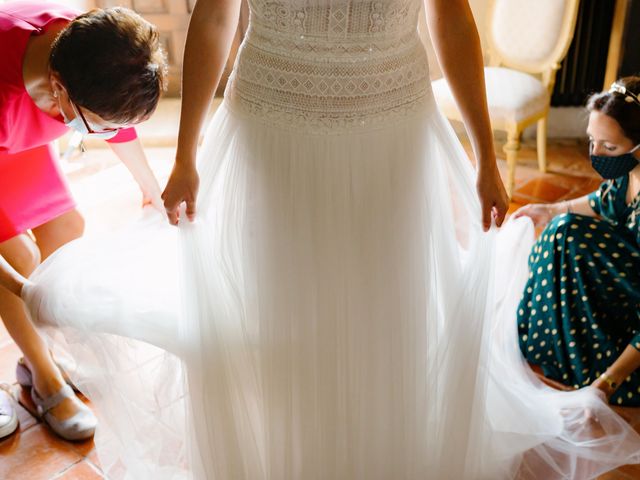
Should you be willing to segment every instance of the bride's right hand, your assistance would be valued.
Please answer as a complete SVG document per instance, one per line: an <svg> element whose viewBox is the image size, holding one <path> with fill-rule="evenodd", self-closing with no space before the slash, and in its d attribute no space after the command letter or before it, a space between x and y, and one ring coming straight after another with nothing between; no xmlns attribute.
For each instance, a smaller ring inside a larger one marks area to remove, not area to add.
<svg viewBox="0 0 640 480"><path fill-rule="evenodd" d="M169 221L173 225L177 225L179 221L179 210L182 203L186 203L186 214L189 221L194 221L196 212L196 201L199 185L199 177L195 166L191 163L183 164L176 162L162 196Z"/></svg>
<svg viewBox="0 0 640 480"><path fill-rule="evenodd" d="M484 231L488 231L491 226L493 220L498 228L501 226L508 210L509 200L494 159L487 168L480 167L478 171L477 182L477 193L480 201L482 213L482 222Z"/></svg>

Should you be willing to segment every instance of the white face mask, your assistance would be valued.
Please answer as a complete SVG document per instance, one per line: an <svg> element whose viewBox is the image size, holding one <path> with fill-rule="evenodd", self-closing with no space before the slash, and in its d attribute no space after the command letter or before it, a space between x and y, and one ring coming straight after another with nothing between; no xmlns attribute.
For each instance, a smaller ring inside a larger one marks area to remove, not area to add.
<svg viewBox="0 0 640 480"><path fill-rule="evenodd" d="M112 130L104 132L95 132L89 131L87 124L83 120L80 113L75 106L73 102L69 101L75 113L75 118L68 120L63 111L59 105L59 110L66 126L80 133L84 136L89 136L93 138L110 139L117 135L119 130Z"/></svg>

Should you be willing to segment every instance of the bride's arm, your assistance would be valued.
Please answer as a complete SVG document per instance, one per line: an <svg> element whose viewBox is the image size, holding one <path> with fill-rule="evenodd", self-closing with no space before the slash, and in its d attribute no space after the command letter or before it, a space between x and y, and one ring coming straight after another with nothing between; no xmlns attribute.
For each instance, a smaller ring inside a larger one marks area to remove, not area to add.
<svg viewBox="0 0 640 480"><path fill-rule="evenodd" d="M25 284L28 282L26 278L21 275L0 255L0 287L4 287L12 293L18 296L21 296L22 290Z"/></svg>
<svg viewBox="0 0 640 480"><path fill-rule="evenodd" d="M458 106L470 137L477 162L478 176L478 189L483 215L483 224L486 230L490 224L492 209L498 225L502 223L508 207L508 199L500 178L496 162L492 133L486 99L482 53L478 34L471 10L467 0L425 0L428 27L438 60Z"/></svg>
<svg viewBox="0 0 640 480"><path fill-rule="evenodd" d="M171 223L178 224L178 210L181 203L186 202L188 218L192 220L195 215L195 206L198 187L198 177L195 167L195 160L199 134L205 120L210 103L222 75L238 25L241 0L198 0L194 8L188 28L183 65L182 94L182 103L175 165L162 197Z"/></svg>

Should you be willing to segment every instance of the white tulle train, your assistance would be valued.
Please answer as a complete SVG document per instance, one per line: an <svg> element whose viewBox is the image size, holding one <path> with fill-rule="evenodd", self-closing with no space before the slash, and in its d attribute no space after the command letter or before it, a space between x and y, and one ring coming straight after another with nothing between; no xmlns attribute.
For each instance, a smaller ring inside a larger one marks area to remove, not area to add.
<svg viewBox="0 0 640 480"><path fill-rule="evenodd" d="M640 438L591 388L564 394L544 386L524 363L518 348L515 311L527 274L527 259L534 232L528 221L512 222L500 232L481 232L474 171L451 129L430 101L408 118L377 129L325 136L289 131L238 114L225 101L210 124L200 154L201 189L197 222L172 229L157 214L117 232L81 239L61 249L34 273L35 286L24 294L35 318L76 361L75 381L92 400L101 420L95 443L103 467L110 478L157 479L172 478L272 480L589 479L622 464L640 461Z"/></svg>

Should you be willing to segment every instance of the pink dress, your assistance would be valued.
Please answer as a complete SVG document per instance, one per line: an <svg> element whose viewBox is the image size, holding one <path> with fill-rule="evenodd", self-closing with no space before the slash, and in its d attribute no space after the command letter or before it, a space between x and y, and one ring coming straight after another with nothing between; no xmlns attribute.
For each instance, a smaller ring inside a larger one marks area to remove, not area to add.
<svg viewBox="0 0 640 480"><path fill-rule="evenodd" d="M0 243L30 229L41 225L75 208L75 203L58 165L58 156L51 142L65 134L68 130L61 117L54 118L41 111L35 104L25 88L22 71L23 58L30 36L42 34L52 22L59 20L72 20L81 13L67 7L40 1L19 1L0 5L0 58L4 59L0 72ZM111 142L126 142L136 138L135 129L127 129L120 132Z"/></svg>

